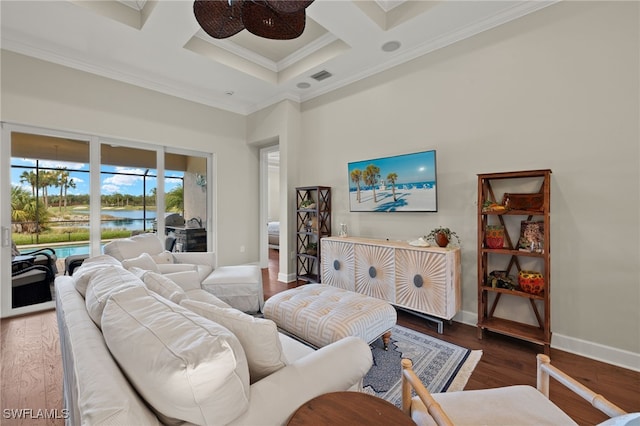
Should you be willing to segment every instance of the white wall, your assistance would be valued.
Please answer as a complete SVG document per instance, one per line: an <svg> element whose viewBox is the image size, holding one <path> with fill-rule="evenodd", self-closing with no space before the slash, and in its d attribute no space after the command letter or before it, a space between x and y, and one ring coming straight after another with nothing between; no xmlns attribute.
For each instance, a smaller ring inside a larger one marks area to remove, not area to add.
<svg viewBox="0 0 640 426"><path fill-rule="evenodd" d="M256 213L258 209L258 151L245 143L246 118L242 116L64 67L2 50L2 79L1 120L10 122L63 130L67 130L195 150L215 155L217 174L215 180L209 179L207 183L216 185L218 263L222 265L257 261L259 256L257 243L258 225ZM246 246L246 252L240 253L240 246Z"/></svg>
<svg viewBox="0 0 640 426"><path fill-rule="evenodd" d="M302 141L299 167L307 172L298 179L298 185L327 185L332 187L333 224L348 223L350 235L408 240L425 234L438 224L453 228L463 239L463 311L458 317L475 325L477 307L476 278L476 173L552 168L551 223L552 346L583 352L640 368L639 197L639 15L637 2L562 2L523 18L302 105ZM439 213L349 213L347 162L429 149L437 149L439 194ZM521 316L530 316L525 304Z"/></svg>

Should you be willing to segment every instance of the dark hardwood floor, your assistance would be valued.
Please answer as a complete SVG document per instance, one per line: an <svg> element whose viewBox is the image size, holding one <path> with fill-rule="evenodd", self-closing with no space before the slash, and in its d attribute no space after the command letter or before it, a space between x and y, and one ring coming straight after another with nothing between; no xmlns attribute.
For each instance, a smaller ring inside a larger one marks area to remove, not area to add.
<svg viewBox="0 0 640 426"><path fill-rule="evenodd" d="M2 425L64 425L63 419L8 419L6 409L49 410L50 414L62 414L62 368L55 311L44 312L1 320L1 362L0 366ZM455 322L445 325L443 334L438 334L433 325L422 318L398 310L398 324L402 325L467 348L483 350L483 355L466 386L467 390L522 384L536 385L536 354L542 350L540 346L498 335L487 333L481 341L477 337L475 327ZM551 348L551 358L553 364L596 392L601 394L628 412L640 411L640 373ZM552 400L580 425L594 425L606 419L606 416L552 380L550 394ZM297 286L297 283L278 283L278 251L270 249L269 268L263 270L264 293L267 298L280 291Z"/></svg>

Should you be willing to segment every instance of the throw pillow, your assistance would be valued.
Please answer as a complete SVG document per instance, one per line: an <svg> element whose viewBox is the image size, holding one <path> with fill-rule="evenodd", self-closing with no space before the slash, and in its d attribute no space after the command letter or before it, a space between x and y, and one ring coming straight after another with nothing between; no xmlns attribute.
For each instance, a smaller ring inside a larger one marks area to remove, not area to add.
<svg viewBox="0 0 640 426"><path fill-rule="evenodd" d="M177 304L179 304L186 295L184 290L169 278L161 274L150 271L146 271L143 276L142 279L147 288L152 291Z"/></svg>
<svg viewBox="0 0 640 426"><path fill-rule="evenodd" d="M107 255L100 255L84 260L82 265L75 270L73 276L72 276L76 290L84 297L86 296L87 287L91 278L92 278L94 274L104 268L111 266L121 266L120 262L111 256Z"/></svg>
<svg viewBox="0 0 640 426"><path fill-rule="evenodd" d="M107 346L129 380L143 398L153 409L164 424L178 423L178 420L198 424L228 424L248 409L250 392L247 362L242 346L236 337L227 329L151 292L144 287L128 289L113 295L108 302L102 317L103 333Z"/></svg>
<svg viewBox="0 0 640 426"><path fill-rule="evenodd" d="M129 269L133 267L137 267L145 270L149 270L155 272L159 272L158 266L154 261L152 257L147 253L142 253L137 257L123 260L122 265L125 269Z"/></svg>
<svg viewBox="0 0 640 426"><path fill-rule="evenodd" d="M276 324L271 320L254 317L232 308L221 308L217 306L196 301L185 299L181 304L194 312L219 324L230 330L240 341L247 357L251 381L253 383L273 373L286 365L287 361L283 352Z"/></svg>
<svg viewBox="0 0 640 426"><path fill-rule="evenodd" d="M102 269L92 277L86 291L85 302L87 309L89 315L97 326L101 328L101 319L104 308L109 298L113 294L130 287L142 287L144 283L132 273L119 266L110 265Z"/></svg>

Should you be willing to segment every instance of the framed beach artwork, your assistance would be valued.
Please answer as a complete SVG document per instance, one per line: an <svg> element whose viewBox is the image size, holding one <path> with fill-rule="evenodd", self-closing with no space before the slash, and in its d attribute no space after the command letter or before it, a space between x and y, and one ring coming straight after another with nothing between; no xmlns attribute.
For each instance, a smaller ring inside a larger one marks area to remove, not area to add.
<svg viewBox="0 0 640 426"><path fill-rule="evenodd" d="M353 162L348 162L349 194L350 211L355 212L437 212L437 193L436 150L421 152Z"/></svg>

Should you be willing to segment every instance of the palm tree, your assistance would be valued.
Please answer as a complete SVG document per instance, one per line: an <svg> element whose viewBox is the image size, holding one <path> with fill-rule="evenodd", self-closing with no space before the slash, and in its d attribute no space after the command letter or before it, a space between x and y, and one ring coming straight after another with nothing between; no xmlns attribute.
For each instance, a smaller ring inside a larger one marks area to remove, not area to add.
<svg viewBox="0 0 640 426"><path fill-rule="evenodd" d="M23 183L30 183L32 195L35 199L36 195L38 186L38 179L37 174L33 171L24 171L20 176L20 182Z"/></svg>
<svg viewBox="0 0 640 426"><path fill-rule="evenodd" d="M58 172L44 171L40 171L38 179L39 187L42 188L42 193L43 201L45 209L48 208L48 186L57 186L58 178Z"/></svg>
<svg viewBox="0 0 640 426"><path fill-rule="evenodd" d="M30 196L28 192L24 189L18 186L11 186L11 222L24 222L28 220L28 215L25 210L25 206L30 202Z"/></svg>
<svg viewBox="0 0 640 426"><path fill-rule="evenodd" d="M364 181L367 185L372 187L374 203L377 203L375 186L376 185L380 176L380 168L373 164L369 164L366 168L363 174Z"/></svg>
<svg viewBox="0 0 640 426"><path fill-rule="evenodd" d="M358 169L356 169L351 172L350 176L352 181L356 184L357 190L357 201L361 203L360 188L360 182L362 178L362 171Z"/></svg>
<svg viewBox="0 0 640 426"><path fill-rule="evenodd" d="M395 188L395 183L398 177L396 173L393 172L388 174L386 179L390 182L392 186L392 191L394 203L396 200L397 202Z"/></svg>
<svg viewBox="0 0 640 426"><path fill-rule="evenodd" d="M76 188L76 184L73 178L72 178L68 180L64 186L64 206L66 210L68 199L68 189L71 188Z"/></svg>

